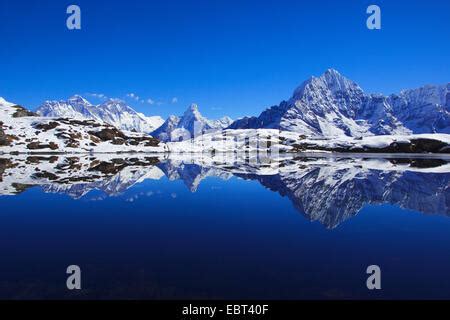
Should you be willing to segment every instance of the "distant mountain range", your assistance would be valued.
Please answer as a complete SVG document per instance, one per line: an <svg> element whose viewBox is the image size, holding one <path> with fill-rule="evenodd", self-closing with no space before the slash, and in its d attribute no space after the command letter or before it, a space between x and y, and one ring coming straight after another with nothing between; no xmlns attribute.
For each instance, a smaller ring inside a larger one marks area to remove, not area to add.
<svg viewBox="0 0 450 320"><path fill-rule="evenodd" d="M108 123L89 119L80 119L76 117L43 117L20 106L0 98L0 153L59 153L64 152L75 153L98 152L105 153L123 152L182 153L186 152L205 153L223 152L228 153L268 152L295 153L311 150L338 152L348 152L421 153L450 153L450 134L419 134L370 136L358 138L345 136L319 139L305 136L296 132L267 129L224 129L232 120L225 118L214 121L208 120L199 113L197 106L192 105L181 118L172 117L162 126L152 133L160 139L156 139L145 133L123 131ZM191 132L202 133L200 137L192 139ZM173 140L166 143L159 140Z"/></svg>
<svg viewBox="0 0 450 320"><path fill-rule="evenodd" d="M201 133L210 130L223 129L229 126L234 121L228 117L224 117L218 120L210 120L201 115L196 104L190 105L183 115L179 117L172 115L165 122L160 116L153 116L149 117L137 112L123 101L118 99L110 99L103 103L98 105L94 105L78 94L65 101L47 101L37 108L36 113L41 116L48 117L56 117L87 120L94 120L101 123L107 123L112 125L121 130L134 131L142 133L149 133L163 141L176 141L182 138L189 138L200 132Z"/></svg>
<svg viewBox="0 0 450 320"><path fill-rule="evenodd" d="M99 152L103 153L108 152L164 152L166 148L165 144L147 134L120 130L111 124L95 120L80 118L75 115L70 117L44 117L28 110L19 105L11 103L0 97L0 154L7 153L52 153L67 152L74 153Z"/></svg>
<svg viewBox="0 0 450 320"><path fill-rule="evenodd" d="M257 117L246 117L237 120L228 128L235 129L243 129L270 128L296 132L310 136L325 136L329 137L345 135L355 137L373 135L423 133L450 133L450 83L443 85L429 85L416 89L403 91L397 95L386 96L378 94L366 94L357 84L343 76L334 69L329 69L319 77L311 77L295 90L291 98L265 110Z"/></svg>
<svg viewBox="0 0 450 320"><path fill-rule="evenodd" d="M47 101L36 110L37 114L47 117L58 117L88 120L94 120L101 123L107 123L112 125L121 130L134 131L144 133L149 133L153 131L163 124L164 120L158 116L148 117L141 113L137 112L123 101L116 99L110 99L99 105L94 105L79 95L75 95L66 101Z"/></svg>
<svg viewBox="0 0 450 320"><path fill-rule="evenodd" d="M312 77L301 84L294 92L291 98L267 109L258 116L246 117L233 121L227 116L217 120L210 120L201 115L196 104L191 104L182 116L171 116L165 121L159 116L148 117L136 111L121 100L111 99L99 105L93 105L82 97L77 95L65 101L47 101L36 110L38 114L44 116L89 119L110 124L120 129L151 134L162 141L176 141L192 137L207 131L225 129L276 129L295 132L308 136L332 137L341 136L359 137L377 135L406 135L416 133L450 133L450 83L442 85L428 85L417 89L407 90L387 96L379 94L366 94L357 84L341 75L337 70L330 69L318 77Z"/></svg>

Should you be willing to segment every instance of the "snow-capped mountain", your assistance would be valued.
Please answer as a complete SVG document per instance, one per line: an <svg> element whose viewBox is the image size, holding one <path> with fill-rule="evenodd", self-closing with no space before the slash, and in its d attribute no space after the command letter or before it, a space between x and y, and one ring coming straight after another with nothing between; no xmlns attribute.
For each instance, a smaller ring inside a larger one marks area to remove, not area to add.
<svg viewBox="0 0 450 320"><path fill-rule="evenodd" d="M233 129L248 128L270 128L297 132L307 135L328 137L345 135L355 137L373 135L423 133L450 133L450 84L438 86L428 86L417 89L404 91L397 95L392 95L388 97L378 94L366 94L357 84L341 75L336 70L330 69L319 77L311 77L295 90L291 98L262 112L258 117L246 117L235 121L229 128Z"/></svg>
<svg viewBox="0 0 450 320"><path fill-rule="evenodd" d="M398 95L391 95L388 100L394 113L406 127L411 129L415 133L427 133L431 132L446 133L450 133L450 82L449 84L437 86L429 85L416 89L403 91Z"/></svg>
<svg viewBox="0 0 450 320"><path fill-rule="evenodd" d="M201 115L196 104L192 104L184 113L181 117L171 116L165 121L163 125L150 134L162 141L173 141L186 140L199 135L207 131L218 130L226 128L233 122L229 117L224 117L218 120L209 120Z"/></svg>
<svg viewBox="0 0 450 320"><path fill-rule="evenodd" d="M308 151L355 152L414 153L450 153L450 134L418 134L370 136L357 138L344 136L332 138L309 138L296 132L271 129L230 129L218 130L222 127L213 128L218 122L221 127L227 120L213 122L202 117L194 105L181 118L170 117L162 127L165 131L158 135L164 139L170 137L171 141L164 143L144 133L122 131L109 124L91 120L68 118L43 117L22 107L0 99L0 153L50 153L125 152L138 152L211 153L221 152L226 153L296 153ZM192 138L189 130L202 134ZM176 137L183 138L180 142Z"/></svg>
<svg viewBox="0 0 450 320"><path fill-rule="evenodd" d="M97 120L93 113L89 110L94 106L81 96L76 95L65 101L45 101L36 111L39 115L47 117L60 117L78 119L93 119Z"/></svg>
<svg viewBox="0 0 450 320"><path fill-rule="evenodd" d="M133 131L145 133L150 133L163 124L164 120L158 116L148 117L141 113L138 113L124 102L117 99L110 99L99 105L93 105L88 101L79 95L75 95L66 101L47 101L37 109L37 113L42 116L49 117L57 117L90 120L94 120L98 122L110 124L121 130Z"/></svg>
<svg viewBox="0 0 450 320"><path fill-rule="evenodd" d="M162 141L174 141L185 140L211 130L230 129L277 129L296 132L309 136L318 136L329 137L344 136L359 137L377 135L405 135L415 133L450 133L450 83L443 85L430 85L386 96L379 94L366 94L357 84L343 76L331 68L319 77L311 77L297 88L290 99L267 109L257 117L245 117L234 122L227 116L217 120L210 120L202 116L195 104L191 105L181 117L171 116L165 121L159 116L149 117L137 112L120 100L111 99L99 105L93 105L80 96L75 96L65 101L47 101L37 109L37 113L43 116L82 119L88 119L110 124L122 130L151 133Z"/></svg>
<svg viewBox="0 0 450 320"><path fill-rule="evenodd" d="M93 120L70 118L55 118L43 117L20 106L0 98L0 154L7 153L88 153L97 152L101 153L108 152L165 152L165 145L158 140L144 133L139 133L122 131L107 123ZM78 105L81 110L83 101L81 99Z"/></svg>

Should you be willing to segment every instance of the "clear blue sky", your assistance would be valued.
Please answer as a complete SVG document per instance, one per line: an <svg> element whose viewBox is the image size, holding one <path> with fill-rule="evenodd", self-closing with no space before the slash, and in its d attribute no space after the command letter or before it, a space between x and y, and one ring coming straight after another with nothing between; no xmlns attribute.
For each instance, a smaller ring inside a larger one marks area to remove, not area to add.
<svg viewBox="0 0 450 320"><path fill-rule="evenodd" d="M126 94L133 93L146 100L150 98L157 103L151 104L128 99L132 106L147 114L158 114L164 117L170 114L179 114L192 102L198 103L202 113L209 117L218 117L226 114L232 117L257 114L267 107L289 98L294 88L311 75L319 75L331 66L355 81L367 92L390 93L428 83L447 83L450 79L450 0L403 1L360 0L326 1L210 0L202 1L180 0L149 1L139 0L116 1L82 0L36 1L0 0L0 96L33 109L46 99L64 99L73 94L102 93L109 97L125 98ZM66 9L69 4L78 4L82 11L82 31L69 31L66 27ZM378 4L382 11L382 30L372 32L366 28L366 9L369 4ZM177 97L178 103L172 103L172 97Z"/></svg>

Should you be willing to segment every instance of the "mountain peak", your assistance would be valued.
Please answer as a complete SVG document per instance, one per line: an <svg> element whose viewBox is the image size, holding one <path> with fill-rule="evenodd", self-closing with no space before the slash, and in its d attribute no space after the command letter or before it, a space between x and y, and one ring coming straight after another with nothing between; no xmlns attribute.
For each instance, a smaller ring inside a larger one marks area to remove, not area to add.
<svg viewBox="0 0 450 320"><path fill-rule="evenodd" d="M203 117L200 112L199 109L198 105L194 103L192 103L186 110L182 118L187 121L191 121L187 119L191 119L192 118L198 121L202 120L203 118Z"/></svg>
<svg viewBox="0 0 450 320"><path fill-rule="evenodd" d="M338 77L342 77L342 76L337 70L332 68L328 68L324 73L324 75L330 75Z"/></svg>
<svg viewBox="0 0 450 320"><path fill-rule="evenodd" d="M394 94L387 97L380 94L365 94L357 84L340 74L337 70L330 68L318 77L312 77L302 83L294 92L291 98L265 110L257 117L245 118L235 121L230 127L234 129L262 128L287 130L313 136L351 136L356 137L374 135L422 133L450 133L450 85L428 85L417 89L405 90L398 94Z"/></svg>
<svg viewBox="0 0 450 320"><path fill-rule="evenodd" d="M362 89L355 83L339 73L338 71L332 68L328 68L323 74L318 77L313 76L304 82L294 91L292 99L297 100L301 99L304 95L305 91L316 91L320 88L329 90L334 93L341 91L358 91L362 92Z"/></svg>
<svg viewBox="0 0 450 320"><path fill-rule="evenodd" d="M199 110L199 108L197 104L193 103L186 109L185 114L186 115L193 115L198 118L202 116Z"/></svg>
<svg viewBox="0 0 450 320"><path fill-rule="evenodd" d="M90 105L92 104L83 97L80 95L76 94L72 96L67 100L70 104L71 103L86 105Z"/></svg>
<svg viewBox="0 0 450 320"><path fill-rule="evenodd" d="M333 69L327 69L321 76L317 78L324 82L328 88L330 88L333 92L340 91L346 91L350 89L352 89L359 88L357 84L340 74L337 70Z"/></svg>

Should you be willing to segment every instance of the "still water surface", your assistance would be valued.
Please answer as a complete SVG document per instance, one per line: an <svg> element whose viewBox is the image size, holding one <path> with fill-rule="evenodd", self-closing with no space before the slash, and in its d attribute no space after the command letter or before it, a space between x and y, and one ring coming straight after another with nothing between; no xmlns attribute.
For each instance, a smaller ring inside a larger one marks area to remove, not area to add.
<svg viewBox="0 0 450 320"><path fill-rule="evenodd" d="M4 299L67 298L185 299L190 298L266 299L405 298L450 298L450 168L446 159L343 158L315 156L256 161L226 161L189 155L150 157L131 155L102 156L79 157L45 156L0 157L0 297ZM382 291L369 291L366 287L366 267L373 264L380 265L382 273ZM73 264L80 265L82 272L82 291L66 290L66 267Z"/></svg>

